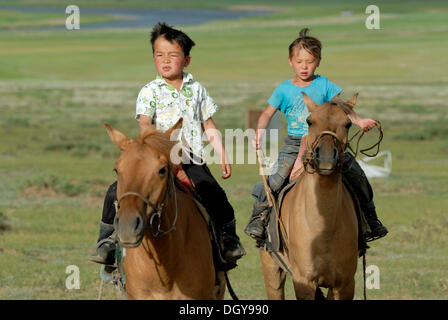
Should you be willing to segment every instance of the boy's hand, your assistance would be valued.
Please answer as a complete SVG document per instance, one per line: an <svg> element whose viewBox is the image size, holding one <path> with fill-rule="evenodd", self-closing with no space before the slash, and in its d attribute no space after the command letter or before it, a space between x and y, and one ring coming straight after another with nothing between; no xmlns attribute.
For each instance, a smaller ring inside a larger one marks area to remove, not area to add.
<svg viewBox="0 0 448 320"><path fill-rule="evenodd" d="M361 129L366 132L367 131L368 131L375 127L376 123L376 121L372 119L368 118L364 118L366 119L361 119L358 124Z"/></svg>
<svg viewBox="0 0 448 320"><path fill-rule="evenodd" d="M223 173L222 179L226 179L230 177L231 175L231 168L230 164L222 163L221 165L222 169L222 173Z"/></svg>
<svg viewBox="0 0 448 320"><path fill-rule="evenodd" d="M258 142L256 138L255 137L252 141L252 145L255 149L256 150L262 149L261 148L261 144L259 140Z"/></svg>

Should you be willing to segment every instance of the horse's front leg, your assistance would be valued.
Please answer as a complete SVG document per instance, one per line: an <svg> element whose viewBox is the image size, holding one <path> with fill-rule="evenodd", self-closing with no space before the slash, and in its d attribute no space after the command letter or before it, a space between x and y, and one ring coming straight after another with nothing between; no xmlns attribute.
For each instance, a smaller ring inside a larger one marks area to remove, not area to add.
<svg viewBox="0 0 448 320"><path fill-rule="evenodd" d="M314 300L316 295L317 286L316 284L309 281L304 277L301 276L296 273L294 273L293 281L296 298L296 299L301 300Z"/></svg>
<svg viewBox="0 0 448 320"><path fill-rule="evenodd" d="M354 296L355 286L355 281L354 279L342 287L336 288L332 288L331 291L329 290L328 300L352 300Z"/></svg>
<svg viewBox="0 0 448 320"><path fill-rule="evenodd" d="M267 296L268 299L273 300L284 300L284 288L286 277L285 273L277 264L272 258L269 253L263 250L260 250L260 256L263 269L264 279Z"/></svg>

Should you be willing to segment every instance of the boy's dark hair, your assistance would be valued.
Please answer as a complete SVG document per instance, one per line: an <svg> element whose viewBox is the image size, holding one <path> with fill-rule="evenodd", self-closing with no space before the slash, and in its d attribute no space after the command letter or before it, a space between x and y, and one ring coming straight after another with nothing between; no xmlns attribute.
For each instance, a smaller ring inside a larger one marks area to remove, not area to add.
<svg viewBox="0 0 448 320"><path fill-rule="evenodd" d="M289 49L289 57L292 57L295 47L302 48L308 51L316 58L320 60L321 58L321 54L322 44L317 38L309 36L306 34L310 31L309 30L308 28L304 28L299 32L299 37L290 44Z"/></svg>
<svg viewBox="0 0 448 320"><path fill-rule="evenodd" d="M157 39L162 36L171 43L175 41L179 44L183 51L185 57L189 56L191 48L195 45L194 41L183 32L179 30L175 29L168 25L164 22L160 23L159 21L153 28L151 34L151 40L152 49L154 54L154 44Z"/></svg>

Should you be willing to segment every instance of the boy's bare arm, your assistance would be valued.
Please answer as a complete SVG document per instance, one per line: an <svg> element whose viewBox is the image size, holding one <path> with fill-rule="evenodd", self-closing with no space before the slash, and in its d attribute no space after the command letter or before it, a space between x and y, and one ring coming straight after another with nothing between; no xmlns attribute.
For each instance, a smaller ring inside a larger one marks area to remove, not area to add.
<svg viewBox="0 0 448 320"><path fill-rule="evenodd" d="M152 118L148 116L144 115L140 115L139 118L139 122L140 134L141 134L147 129L151 126L152 122Z"/></svg>
<svg viewBox="0 0 448 320"><path fill-rule="evenodd" d="M221 134L217 128L212 118L211 117L202 123L202 127L205 133L208 140L213 147L216 152L221 155L221 166L223 174L222 178L225 179L229 178L231 175L231 167L226 154L225 148L222 142L222 138Z"/></svg>
<svg viewBox="0 0 448 320"><path fill-rule="evenodd" d="M375 127L376 121L372 119L368 118L361 118L353 109L348 115L349 119L355 124L360 127L363 131L368 131Z"/></svg>
<svg viewBox="0 0 448 320"><path fill-rule="evenodd" d="M267 107L260 116L258 120L255 141L253 141L253 145L257 150L261 148L261 141L263 137L265 128L268 126L270 120L274 114L277 110L276 108L270 105L267 106Z"/></svg>

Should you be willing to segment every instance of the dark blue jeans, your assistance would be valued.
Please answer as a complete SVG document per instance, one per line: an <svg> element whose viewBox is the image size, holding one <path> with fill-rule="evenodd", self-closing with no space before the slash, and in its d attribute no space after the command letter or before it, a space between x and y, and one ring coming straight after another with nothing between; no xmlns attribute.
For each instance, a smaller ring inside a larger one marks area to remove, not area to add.
<svg viewBox="0 0 448 320"><path fill-rule="evenodd" d="M301 141L301 137L290 136L288 135L285 139L285 145L280 149L279 153L278 158L274 167L276 167L276 170L274 174L268 176L268 182L269 186L275 195L276 195L281 191L283 186L288 182L289 176L295 161L298 155L300 147ZM253 190L252 195L255 199L256 204L263 206L267 205L267 197L265 192L263 183L261 181L255 185Z"/></svg>

